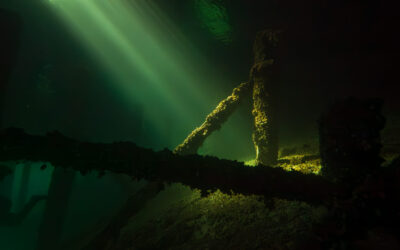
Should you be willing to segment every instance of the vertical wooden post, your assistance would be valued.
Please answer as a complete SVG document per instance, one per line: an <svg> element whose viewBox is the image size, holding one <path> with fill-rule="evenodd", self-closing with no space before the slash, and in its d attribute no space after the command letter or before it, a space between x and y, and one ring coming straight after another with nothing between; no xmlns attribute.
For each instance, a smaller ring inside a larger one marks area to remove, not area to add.
<svg viewBox="0 0 400 250"><path fill-rule="evenodd" d="M273 30L265 30L258 33L254 45L254 53L255 61L250 73L250 78L253 83L253 108L252 113L254 117L254 124L253 141L256 152L256 160L257 164L268 165L272 165L276 163L278 152L278 130L276 116L277 97L276 96L277 76L278 72L274 55L275 50L278 40L278 35L282 32Z"/></svg>

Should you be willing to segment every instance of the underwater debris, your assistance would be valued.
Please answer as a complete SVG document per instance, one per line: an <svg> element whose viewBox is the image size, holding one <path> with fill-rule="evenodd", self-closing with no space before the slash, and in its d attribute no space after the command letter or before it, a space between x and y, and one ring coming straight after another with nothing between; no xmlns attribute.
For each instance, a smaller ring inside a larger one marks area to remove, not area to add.
<svg viewBox="0 0 400 250"><path fill-rule="evenodd" d="M356 183L359 179L378 170L383 160L380 155L380 150L382 146L380 140L380 132L384 127L386 119L382 116L381 111L383 100L375 99L358 100L354 98L348 98L337 102L330 108L328 112L322 115L319 126L320 140L320 152L323 166L322 170L322 174L338 182L345 183Z"/></svg>
<svg viewBox="0 0 400 250"><path fill-rule="evenodd" d="M249 93L252 86L252 82L243 82L238 87L234 88L232 94L225 99L220 102L217 106L206 118L202 125L197 128L190 133L184 141L184 142L176 147L173 152L176 154L185 155L196 154L198 150L202 145L207 137L217 130L221 128L222 124L226 122L230 115L235 111L242 101Z"/></svg>
<svg viewBox="0 0 400 250"><path fill-rule="evenodd" d="M264 166L248 167L237 161L224 160L214 157L194 155L183 156L171 153L157 152L139 147L132 143L126 142L120 142L111 144L80 142L64 136L59 133L42 136L35 136L29 135L18 129L7 129L0 132L0 145L6 146L0 149L0 160L24 159L34 161L44 161L49 162L56 167L71 168L77 171L86 172L95 170L100 171L110 171L116 173L124 173L135 179L144 179L157 182L163 181L168 182L178 182L193 188L207 191L219 189L223 192L235 192L245 194L255 194L267 196L301 200L313 203L323 203L343 191L341 186L335 185L321 176L310 174L304 174L294 171L288 172L282 169Z"/></svg>
<svg viewBox="0 0 400 250"><path fill-rule="evenodd" d="M136 249L270 249L295 249L299 240L307 237L315 224L323 218L326 212L323 208L311 206L304 202L294 201L288 201L276 199L272 201L273 207L266 207L263 197L252 195L247 196L233 193L226 194L217 190L206 197L201 197L200 192L193 192L193 195L174 204L164 213L140 227L136 228L132 224L127 224L119 241L116 245L121 246L121 249L128 249L132 246Z"/></svg>
<svg viewBox="0 0 400 250"><path fill-rule="evenodd" d="M374 232L378 227L389 231L383 237L399 234L398 225L400 221L399 207L400 177L400 162L399 158L393 160L389 166L379 167L379 133L383 122L380 116L370 116L378 111L357 111L358 118L352 115L354 110L365 109L365 102L353 100L354 108L345 108L344 116L330 124L328 119L323 120L322 132L329 132L331 128L335 133L321 133L327 141L322 140L321 151L325 158L326 167L342 167L339 163L344 162L350 173L356 179L350 179L341 168L328 172L337 183L320 176L292 171L288 172L282 169L263 166L247 167L236 161L223 160L213 157L193 155L185 156L178 155L166 150L159 152L141 148L132 143L122 142L109 144L80 142L64 136L58 132L40 136L27 135L22 129L13 128L0 131L0 160L15 160L22 159L34 161L48 161L56 167L70 168L80 171L101 170L127 174L137 179L145 179L155 183L165 182L179 182L192 188L204 191L219 189L223 193L231 193L231 191L248 196L254 194L267 198L276 197L287 199L305 201L310 204L321 204L328 209L326 217L313 227L311 236L304 242L305 246L310 242L325 249L333 249L342 245L349 249L354 249L356 245L364 244L370 240L369 232ZM291 160L298 163L317 160L315 155ZM365 161L359 157L367 157L372 160L370 164L378 164L361 169L360 163ZM178 228L184 230L187 240L192 236L190 227ZM348 138L344 135L349 131L362 131L356 136ZM203 232L213 232L208 228L193 235L200 238ZM332 141L340 150L330 148ZM373 144L364 144L373 137ZM219 226L224 226L216 220L213 225ZM349 155L341 153L336 152L349 152ZM351 170L352 164L355 166L355 170ZM212 237L220 237L215 234L211 234ZM364 155L367 151L372 155ZM342 183L345 179L349 183Z"/></svg>
<svg viewBox="0 0 400 250"><path fill-rule="evenodd" d="M207 116L205 122L200 126L191 132L184 142L174 149L174 153L184 155L196 154L198 150L208 136L214 131L219 129L222 125L236 109L245 95L252 89L253 105L252 113L254 117L254 123L253 140L256 151L256 163L258 164L271 166L275 164L278 156L278 144L277 123L275 119L275 115L276 106L274 85L276 85L277 75L276 65L274 65L274 51L279 39L280 30L274 30L268 29L258 33L254 45L254 55L255 61L250 71L250 81L241 84L233 90L232 94L224 100L220 102L216 108Z"/></svg>
<svg viewBox="0 0 400 250"><path fill-rule="evenodd" d="M370 99L360 100L353 98L348 98L337 102L323 115L320 121L320 152L323 166L321 170L322 174L341 186L345 186L348 191L342 194L336 202L329 204L330 216L314 230L321 244L327 249L335 249L340 246L345 249L359 249L358 247L368 242L374 243L368 234L378 228L385 228L389 233L384 237L399 233L398 226L400 222L399 206L400 178L400 159L395 159L389 166L381 167L382 159L380 155L380 133L386 121L381 114L382 101L378 99Z"/></svg>
<svg viewBox="0 0 400 250"><path fill-rule="evenodd" d="M286 170L287 171L297 171L301 172L305 174L320 174L321 167L321 163L320 156L318 155L293 155L284 157L278 159L277 164L280 167Z"/></svg>
<svg viewBox="0 0 400 250"><path fill-rule="evenodd" d="M279 147L279 149L278 158L282 158L287 157L293 155L303 155L309 157L314 157L318 158L319 156L319 142L317 137L316 141L311 142L310 144L298 145L292 145L284 147Z"/></svg>
<svg viewBox="0 0 400 250"><path fill-rule="evenodd" d="M143 188L130 197L128 199L123 207L114 217L108 225L89 242L82 250L104 249L105 246L115 246L120 236L122 229L130 222L126 219L132 217L140 211L146 204L146 202L155 197L160 191L164 189L164 186L157 182L150 182Z"/></svg>
<svg viewBox="0 0 400 250"><path fill-rule="evenodd" d="M278 41L278 37L281 31L269 30L265 30L258 33L253 47L254 55L254 64L250 72L250 79L254 82L253 87L253 108L252 113L254 117L254 122L253 141L256 151L256 160L257 164L268 165L273 165L276 163L278 155L278 139L276 115L276 105L277 105L275 89L274 86L277 85L277 72L274 60L274 51Z"/></svg>

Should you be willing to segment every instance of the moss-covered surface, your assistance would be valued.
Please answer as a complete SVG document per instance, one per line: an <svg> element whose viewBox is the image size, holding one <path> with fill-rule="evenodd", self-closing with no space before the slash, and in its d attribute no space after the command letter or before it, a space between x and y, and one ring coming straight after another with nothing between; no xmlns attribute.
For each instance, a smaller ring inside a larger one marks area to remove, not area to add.
<svg viewBox="0 0 400 250"><path fill-rule="evenodd" d="M268 33L260 33L257 37L254 47L255 57L255 62L250 73L250 77L254 83L253 92L253 108L252 113L254 118L253 141L256 153L256 160L258 164L268 165L275 164L278 156L278 130L276 116L276 110L277 100L275 87L278 83L276 77L276 70L274 66L274 60L270 58L264 58L264 55L273 47L267 45L272 41L263 41L268 37ZM261 55L256 54L261 52ZM257 48L261 46L263 48Z"/></svg>
<svg viewBox="0 0 400 250"><path fill-rule="evenodd" d="M297 171L301 172L305 174L319 174L321 169L321 162L320 158L313 155L289 155L291 156L286 156L279 159L278 165L284 169L288 171Z"/></svg>
<svg viewBox="0 0 400 250"><path fill-rule="evenodd" d="M202 146L207 137L213 133L221 128L221 127L238 107L244 98L248 95L250 91L252 86L252 82L243 82L238 87L234 88L232 94L220 102L214 110L208 115L203 123L198 127L192 131L182 143L175 148L173 152L180 155L186 155L197 154L198 149Z"/></svg>
<svg viewBox="0 0 400 250"><path fill-rule="evenodd" d="M295 171L300 172L304 174L312 174L319 175L322 167L317 145L311 144L306 144L301 146L297 146L287 147L280 149L279 154L280 155L275 165L273 166L281 168L287 171ZM253 159L248 161L245 161L245 165L253 167L257 165L257 159Z"/></svg>
<svg viewBox="0 0 400 250"><path fill-rule="evenodd" d="M208 190L215 190L219 189L223 192L228 193L232 190L237 193L261 195L272 197L279 197L283 199L307 201L313 203L323 203L346 191L343 187L332 183L327 179L311 174L304 174L294 171L286 171L280 168L264 166L260 165L252 168L246 167L242 162L223 160L213 157L193 155L185 156L178 155L166 150L158 152L142 148L128 142L119 142L110 144L81 142L64 136L57 132L50 133L45 136L35 136L26 134L20 129L11 128L0 132L0 160L8 161L13 160L46 161L58 167L71 168L84 174L90 171L99 171L100 175L108 171L127 174L136 180L145 179L149 181L173 183L181 183L195 189L200 189L204 194Z"/></svg>
<svg viewBox="0 0 400 250"><path fill-rule="evenodd" d="M270 78L268 70L263 68L261 71L266 71L260 76L253 76L254 80L253 99L253 108L252 113L254 117L253 144L254 143L256 154L256 159L258 164L268 165L275 164L278 156L278 141L275 108L274 97L270 85L274 84Z"/></svg>
<svg viewBox="0 0 400 250"><path fill-rule="evenodd" d="M131 231L128 225L118 243L118 249L297 249L300 242L310 237L313 225L324 217L326 210L322 207L314 207L303 202L274 199L265 202L263 197L253 195L247 196L239 194L225 194L219 191L211 193L202 199L199 191L195 191L190 197L175 203L161 216L149 221L141 227Z"/></svg>
<svg viewBox="0 0 400 250"><path fill-rule="evenodd" d="M322 206L312 206L304 202L279 199L266 199L258 195L226 194L218 190L210 193L205 197L201 197L200 191L193 191L192 194L172 204L164 213L153 219L149 220L145 223L141 222L138 227L137 218L131 218L130 224L125 227L117 245L119 249L299 249L302 244L307 241L312 241L313 233L313 227L327 215L327 209ZM319 174L321 166L319 158L314 155L307 155L295 154L280 158L276 167L280 167L288 171L297 171L309 174ZM246 163L251 166L255 160Z"/></svg>
<svg viewBox="0 0 400 250"><path fill-rule="evenodd" d="M400 160L394 160L390 166L365 179L348 192L340 192L335 196L323 178L314 174L301 174L314 172L319 165L318 155L302 154L293 154L280 158L277 165L282 167L245 167L241 163L208 157L175 155L168 151L156 152L140 148L129 143L100 144L79 142L58 134L51 134L44 136L34 136L28 135L19 130L12 129L0 133L0 142L3 146L0 151L0 159L7 160L25 159L30 160L46 160L62 167L71 167L77 170L110 170L154 181L180 182L194 189L200 189L204 192L210 189L215 190L202 199L200 191L190 191L190 195L174 203L170 202L164 213L149 213L149 219L137 226L139 214L127 218L114 244L105 246L101 249L250 249L314 249L301 244L318 243L325 249L337 249L343 243L350 249L360 241L364 243L368 230L378 227L383 227L396 232L400 219L398 215L399 194ZM300 198L311 203L300 202ZM381 249L398 249L396 248L377 248ZM154 203L158 208L161 203ZM238 193L232 193L228 190L233 190ZM310 204L321 204L319 207Z"/></svg>

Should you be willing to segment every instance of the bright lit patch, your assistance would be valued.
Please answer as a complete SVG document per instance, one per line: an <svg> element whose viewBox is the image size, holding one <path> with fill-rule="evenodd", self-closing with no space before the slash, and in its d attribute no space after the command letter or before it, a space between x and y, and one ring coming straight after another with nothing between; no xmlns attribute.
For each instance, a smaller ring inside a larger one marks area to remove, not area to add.
<svg viewBox="0 0 400 250"><path fill-rule="evenodd" d="M140 112L140 132L142 137L137 140L145 146L159 149L166 147L173 148L180 144L190 131L201 123L206 115L213 110L218 102L232 91L229 87L238 83L232 76L218 72L219 66L213 63L207 55L200 54L190 41L156 5L157 0L54 0L47 3L56 14L93 56L105 72L106 82L111 84L112 95L126 102L127 107L132 107L132 112ZM220 157L235 159L249 154L248 149L242 150L240 145L250 145L246 148L251 148L251 126L235 115L224 125L221 131L212 135L200 150L199 154L210 154Z"/></svg>
<svg viewBox="0 0 400 250"><path fill-rule="evenodd" d="M257 166L257 162L256 159L252 159L250 160L244 161L244 165L247 166L251 166L252 167Z"/></svg>
<svg viewBox="0 0 400 250"><path fill-rule="evenodd" d="M107 71L113 74L113 83L116 91L126 98L142 105L146 121L152 124L152 129L156 129L158 134L171 134L171 128L176 130L184 128L188 129L198 124L198 118L210 111L210 105L216 101L209 99L207 84L211 87L213 82L219 81L219 76L205 74L209 66L202 57L193 48L187 40L158 8L152 1L144 0L127 1L123 0L106 1L102 0L49 0L57 13L76 35L87 47L104 67Z"/></svg>
<svg viewBox="0 0 400 250"><path fill-rule="evenodd" d="M314 174L319 175L321 170L321 159L316 157L308 160L304 160L306 156L307 157L311 155L303 154L295 154L293 155L287 156L279 158L277 165L274 167L278 167L282 168L287 171L296 171L301 172L305 174ZM252 160L248 160L244 161L244 165L247 166L253 167L257 166L257 162L256 159L250 159Z"/></svg>
<svg viewBox="0 0 400 250"><path fill-rule="evenodd" d="M295 155L286 156L279 159L280 163L277 165L287 171L297 171L301 172L305 174L314 174L319 175L321 170L321 159L319 158L313 158L308 160L304 160L304 158L310 155L297 154L293 154Z"/></svg>

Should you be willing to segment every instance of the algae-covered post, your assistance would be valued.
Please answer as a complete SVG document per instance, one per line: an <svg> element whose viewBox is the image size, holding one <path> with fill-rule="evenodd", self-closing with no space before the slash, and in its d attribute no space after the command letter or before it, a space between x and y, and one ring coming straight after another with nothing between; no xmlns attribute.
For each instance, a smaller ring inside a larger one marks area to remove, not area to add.
<svg viewBox="0 0 400 250"><path fill-rule="evenodd" d="M250 73L250 78L253 83L253 108L252 113L254 117L254 125L253 140L256 152L256 160L257 164L268 165L276 164L278 153L278 142L276 114L277 97L274 90L277 84L277 75L276 64L274 56L274 52L278 42L281 31L277 30L265 30L258 33L254 45L254 57L255 61Z"/></svg>
<svg viewBox="0 0 400 250"><path fill-rule="evenodd" d="M174 149L174 153L182 155L195 154L208 136L214 131L219 129L240 104L242 99L253 89L253 105L254 127L253 140L256 151L256 156L257 164L267 165L271 165L276 163L278 151L278 141L276 115L276 94L274 90L277 84L277 77L278 73L275 61L274 54L275 48L278 42L278 37L281 31L277 30L265 30L258 33L254 45L254 51L255 61L253 67L251 68L249 81L241 84L233 90L232 94L220 102L216 108L207 116L203 124L191 132L182 144L181 144Z"/></svg>

